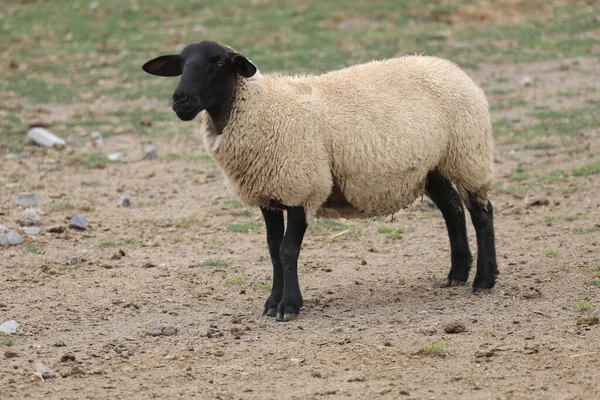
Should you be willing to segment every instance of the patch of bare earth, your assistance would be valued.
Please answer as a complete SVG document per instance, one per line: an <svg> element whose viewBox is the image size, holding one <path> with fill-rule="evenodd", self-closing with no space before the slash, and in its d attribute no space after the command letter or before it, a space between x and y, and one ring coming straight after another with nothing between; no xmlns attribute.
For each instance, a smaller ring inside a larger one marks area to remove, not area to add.
<svg viewBox="0 0 600 400"><path fill-rule="evenodd" d="M316 223L309 229L300 260L300 279L306 303L298 320L283 324L260 315L271 273L263 226L242 234L226 229L232 223L261 222L259 210L245 210L231 202L213 163L201 160L143 160L138 137L119 136L107 139L104 152L125 149L125 163L88 170L68 161L89 148L75 148L73 154L39 151L27 157L2 161L3 188L0 192L0 222L15 229L21 210L13 204L16 194L34 187L46 198L41 236L27 236L20 246L0 249L0 322L16 318L23 326L12 347L0 344L0 388L8 398L176 398L263 399L267 398L498 399L591 399L599 394L600 326L581 322L595 312L575 310L576 300L600 307L600 287L590 283L600 262L600 199L599 175L569 176L567 182L554 182L550 193L529 187L520 198L500 192L495 194L497 251L501 274L497 285L489 294L472 295L469 287L441 288L450 260L445 224L426 200L384 221L349 221L347 231L338 243L329 239L337 233ZM480 84L501 75L527 100L523 110L510 110L526 120L534 105L581 107L581 97L551 100L558 88L584 92L591 84L587 73L599 67L597 60L580 60L581 74L558 68L559 63L484 66L472 74ZM544 174L559 168L567 171L592 161L558 147L539 157L512 144L497 146L497 168L500 185L509 185L507 174L521 161L530 174ZM50 234L48 227L65 224L68 218L79 211L87 216L93 229ZM201 154L201 145L181 139L156 143L161 153ZM600 136L597 128L575 140L598 154ZM58 377L44 380L34 374L37 360L52 368ZM407 229L401 240L377 231L380 225ZM531 75L537 85L522 89L518 84L523 74ZM121 194L131 195L132 208L117 206ZM468 231L475 251L473 228ZM574 185L581 190L560 192ZM206 265L206 259L223 261Z"/></svg>

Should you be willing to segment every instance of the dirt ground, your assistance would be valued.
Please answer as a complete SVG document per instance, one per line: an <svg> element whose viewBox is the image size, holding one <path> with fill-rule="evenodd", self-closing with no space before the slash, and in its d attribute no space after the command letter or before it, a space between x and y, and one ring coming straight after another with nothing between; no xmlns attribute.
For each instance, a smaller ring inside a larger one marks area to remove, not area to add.
<svg viewBox="0 0 600 400"><path fill-rule="evenodd" d="M17 193L34 189L45 198L40 236L25 236L22 245L0 249L0 323L14 318L23 326L11 346L0 344L0 398L91 399L203 398L226 399L398 398L415 399L600 399L600 325L590 325L600 303L600 285L593 280L600 277L600 175L572 176L568 171L596 161L600 150L600 132L597 127L584 129L568 144L554 137L546 140L556 145L547 149L529 149L506 140L498 142L496 160L498 183L493 197L500 278L496 287L488 294L473 295L469 287L441 288L450 265L449 247L444 222L427 198L385 220L319 221L310 226L302 251L299 270L305 305L298 319L284 324L260 315L269 287L271 269L259 210L243 208L227 193L215 164L205 159L195 123L193 135L154 142L162 158L145 161L139 138L129 135L107 138L101 153L123 152L123 162L89 170L73 161L79 152L95 151L92 142L60 151L32 149L31 154L1 160L0 222L16 230L22 209L14 205ZM501 85L519 92L529 105L548 105L554 110L581 107L582 97L552 97L558 90L579 92L596 87L587 97L599 100L598 59L582 59L517 65L484 65L469 74L484 87L499 75L511 77ZM516 193L507 191L511 175L519 165L531 175L547 176L550 170L567 170L566 178L535 184ZM49 227L65 224L77 212L89 217L91 230L50 233ZM494 111L494 118L518 118L523 126L531 122L526 106ZM66 106L46 105L40 118L67 120L73 111ZM38 360L53 369L57 377L43 380L34 373ZM132 207L119 207L118 198L125 193L131 196ZM449 322L463 325L464 332L445 333ZM522 88L520 81L527 74L536 84ZM235 222L255 229L234 233ZM102 112L102 104L90 104L89 111ZM473 229L469 223L472 250L476 250ZM386 231L404 231L401 240ZM150 105L168 110L168 103Z"/></svg>

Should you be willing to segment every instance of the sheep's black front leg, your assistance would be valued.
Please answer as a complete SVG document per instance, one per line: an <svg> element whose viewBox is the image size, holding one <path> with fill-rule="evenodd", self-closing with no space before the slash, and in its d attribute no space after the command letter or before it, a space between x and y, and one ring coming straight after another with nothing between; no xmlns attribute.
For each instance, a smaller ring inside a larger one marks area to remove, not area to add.
<svg viewBox="0 0 600 400"><path fill-rule="evenodd" d="M271 293L264 305L263 315L272 316L276 316L277 312L277 308L282 298L284 284L283 283L283 268L279 252L284 234L284 221L283 212L279 210L274 210L265 208L261 208L265 222L267 235L267 243L273 267L273 280Z"/></svg>
<svg viewBox="0 0 600 400"><path fill-rule="evenodd" d="M467 235L465 214L463 204L457 191L453 187L450 181L436 172L428 173L425 191L441 211L445 221L449 238L451 253L451 268L447 279L446 286L461 286L466 284L473 259L469 247Z"/></svg>
<svg viewBox="0 0 600 400"><path fill-rule="evenodd" d="M279 253L283 268L283 292L281 300L278 305L276 321L288 321L294 318L300 311L302 304L302 298L299 285L297 265L301 246L307 226L305 210L301 207L291 207L287 209L287 228L281 244Z"/></svg>
<svg viewBox="0 0 600 400"><path fill-rule="evenodd" d="M476 232L478 249L477 258L477 271L472 285L474 293L481 292L494 286L498 273L495 246L493 219L493 205L488 200L487 205L482 205L472 199L468 205L474 227Z"/></svg>

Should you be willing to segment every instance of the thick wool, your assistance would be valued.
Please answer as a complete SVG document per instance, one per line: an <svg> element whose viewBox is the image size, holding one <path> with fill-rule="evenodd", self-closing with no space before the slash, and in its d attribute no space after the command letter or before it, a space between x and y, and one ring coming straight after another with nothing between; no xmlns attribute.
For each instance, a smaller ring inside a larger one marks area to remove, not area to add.
<svg viewBox="0 0 600 400"><path fill-rule="evenodd" d="M239 77L230 118L221 135L217 135L208 114L204 111L202 125L205 147L225 173L231 187L240 199L248 205L268 207L273 201L290 206L303 206L310 216L366 217L392 214L409 205L423 193L427 174L434 170L453 181L465 201L469 195L485 206L493 177L493 138L487 101L481 89L453 63L433 57L410 56L358 65L318 76L281 76L257 74L248 79Z"/></svg>

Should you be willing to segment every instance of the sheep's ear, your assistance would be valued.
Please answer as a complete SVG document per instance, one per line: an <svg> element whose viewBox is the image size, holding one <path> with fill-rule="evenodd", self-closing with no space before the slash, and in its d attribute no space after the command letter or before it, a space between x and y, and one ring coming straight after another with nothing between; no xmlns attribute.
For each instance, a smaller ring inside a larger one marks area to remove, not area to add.
<svg viewBox="0 0 600 400"><path fill-rule="evenodd" d="M257 71L257 67L253 64L244 56L240 54L236 53L232 53L230 57L231 61L234 65L237 72L242 76L248 78L254 75Z"/></svg>
<svg viewBox="0 0 600 400"><path fill-rule="evenodd" d="M178 76L182 74L181 58L180 55L164 55L146 62L141 68L146 72L150 74L161 76Z"/></svg>

